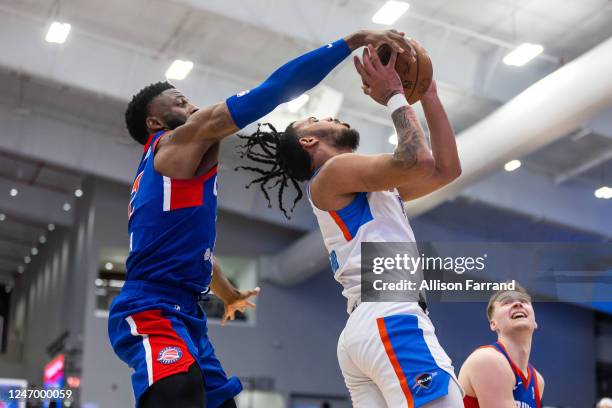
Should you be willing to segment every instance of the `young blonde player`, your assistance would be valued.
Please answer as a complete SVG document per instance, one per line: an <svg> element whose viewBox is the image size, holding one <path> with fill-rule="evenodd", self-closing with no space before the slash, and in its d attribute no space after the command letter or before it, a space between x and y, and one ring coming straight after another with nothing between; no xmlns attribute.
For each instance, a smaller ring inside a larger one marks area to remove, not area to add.
<svg viewBox="0 0 612 408"><path fill-rule="evenodd" d="M461 384L465 391L464 404L466 408L540 408L544 385L544 379L529 362L533 334L537 326L530 296L522 287L518 286L515 291L498 291L490 298L487 308L487 315L491 329L499 336L495 343L479 348L470 355L461 368L459 378Z"/></svg>

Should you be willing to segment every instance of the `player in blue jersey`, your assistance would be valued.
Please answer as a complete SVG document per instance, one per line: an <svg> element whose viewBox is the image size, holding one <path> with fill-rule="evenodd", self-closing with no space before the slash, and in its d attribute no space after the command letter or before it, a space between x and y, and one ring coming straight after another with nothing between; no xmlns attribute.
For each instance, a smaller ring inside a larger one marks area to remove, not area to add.
<svg viewBox="0 0 612 408"><path fill-rule="evenodd" d="M224 301L226 308L225 319L233 317L235 311L254 306L248 299L258 291L239 292L228 283L214 261L215 225L217 210L217 166L220 141L270 112L277 106L298 96L316 85L356 48L368 44L376 46L387 43L400 53L403 34L396 31L371 31L363 30L303 55L283 65L259 86L235 95L220 103L199 109L171 84L162 82L147 86L134 96L126 111L126 122L130 135L145 147L134 181L128 208L130 251L127 261L127 280L120 294L112 304L109 319L109 336L116 354L134 370L132 381L137 406L145 408L235 407L234 398L243 388L236 377L227 377L215 355L207 335L206 318L198 302L209 287Z"/></svg>
<svg viewBox="0 0 612 408"><path fill-rule="evenodd" d="M530 296L523 288L517 285L516 291L498 291L490 298L487 309L487 315L492 331L496 332L498 339L495 343L478 348L467 358L460 371L459 380L465 392L464 403L465 408L540 408L544 385L544 379L529 362L533 334L537 326Z"/></svg>

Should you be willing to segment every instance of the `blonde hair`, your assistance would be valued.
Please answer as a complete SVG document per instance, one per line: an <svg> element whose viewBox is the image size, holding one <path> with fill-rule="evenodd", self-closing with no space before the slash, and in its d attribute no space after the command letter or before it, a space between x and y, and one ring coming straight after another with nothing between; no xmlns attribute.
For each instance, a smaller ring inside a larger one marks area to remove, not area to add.
<svg viewBox="0 0 612 408"><path fill-rule="evenodd" d="M520 284L516 283L515 290L500 290L495 292L490 298L488 303L486 313L487 311L487 317L490 322L494 308L495 304L504 294L512 292L516 292L522 294L527 301L531 302L531 296L527 292Z"/></svg>

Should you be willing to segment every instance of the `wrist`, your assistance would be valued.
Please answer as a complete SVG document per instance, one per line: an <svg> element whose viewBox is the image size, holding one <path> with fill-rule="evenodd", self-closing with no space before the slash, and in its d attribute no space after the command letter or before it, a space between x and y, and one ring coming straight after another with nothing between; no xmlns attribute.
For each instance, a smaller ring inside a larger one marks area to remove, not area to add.
<svg viewBox="0 0 612 408"><path fill-rule="evenodd" d="M360 30L356 32L344 38L344 39L348 46L351 51L353 51L365 45L365 34L364 30Z"/></svg>
<svg viewBox="0 0 612 408"><path fill-rule="evenodd" d="M409 106L408 102L404 94L400 92L398 92L391 96L387 102L386 106L390 114L393 114L396 110L405 106Z"/></svg>

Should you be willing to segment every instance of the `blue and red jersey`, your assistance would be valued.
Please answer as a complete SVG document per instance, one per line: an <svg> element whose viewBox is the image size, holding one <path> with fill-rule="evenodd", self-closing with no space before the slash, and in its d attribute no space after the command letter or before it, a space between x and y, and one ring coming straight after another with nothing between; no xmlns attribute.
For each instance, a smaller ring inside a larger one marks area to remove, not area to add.
<svg viewBox="0 0 612 408"><path fill-rule="evenodd" d="M507 360L515 376L515 385L513 391L513 395L517 408L541 408L540 394L536 369L528 363L527 378L513 361L508 354L504 346L500 342L496 342L483 347L493 348L502 354ZM478 408L479 406L476 398L466 395L464 398L464 408Z"/></svg>
<svg viewBox="0 0 612 408"><path fill-rule="evenodd" d="M174 179L161 175L154 167L154 156L157 143L167 132L160 131L150 137L145 147L132 188L128 211L129 221L128 226L130 249L126 264L128 281L146 281L160 284L177 286L199 293L207 290L211 280L214 247L216 234L217 200L217 165L203 175L188 179Z"/></svg>

